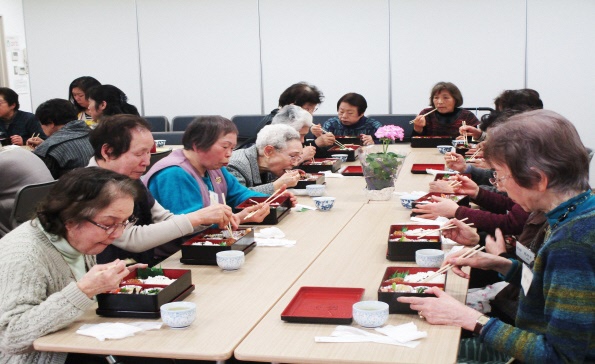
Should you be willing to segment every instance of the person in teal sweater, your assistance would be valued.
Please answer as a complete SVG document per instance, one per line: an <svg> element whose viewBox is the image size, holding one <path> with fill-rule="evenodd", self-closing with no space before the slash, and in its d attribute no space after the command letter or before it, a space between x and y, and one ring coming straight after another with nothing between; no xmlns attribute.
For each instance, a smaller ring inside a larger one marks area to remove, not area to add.
<svg viewBox="0 0 595 364"><path fill-rule="evenodd" d="M485 347L512 357L523 363L574 363L595 361L595 198L589 186L589 161L588 154L575 128L568 120L551 111L536 110L512 116L510 121L494 128L485 146L484 155L497 173L494 180L499 190L506 191L510 197L527 211L544 211L549 225L543 245L536 254L521 254L522 260L509 259L480 252L469 258L461 258L461 253L454 254L447 262L455 266L452 271L461 276L468 277L459 267L466 266L497 271L512 284L522 285L515 326L508 325L497 319L485 316L437 289L429 290L436 298L403 297L398 301L407 303L430 323L459 326L475 332ZM451 220L458 228L444 234L460 242L477 239L474 232L457 220ZM502 234L496 233L498 243L502 243Z"/></svg>
<svg viewBox="0 0 595 364"><path fill-rule="evenodd" d="M225 167L228 163L237 142L237 128L230 120L219 116L209 116L195 119L187 128L182 141L185 148L176 150L155 164L143 178L143 181L157 201L163 206L176 214L184 213L197 210L217 203L226 204L233 208L252 197L267 197L268 195L251 190L239 183L237 179L227 171ZM254 222L261 222L270 211L268 204L260 204L243 210L234 216L232 223L235 227L241 223ZM294 203L296 198L288 192L282 192L289 195ZM258 212L247 219L246 215L254 211Z"/></svg>

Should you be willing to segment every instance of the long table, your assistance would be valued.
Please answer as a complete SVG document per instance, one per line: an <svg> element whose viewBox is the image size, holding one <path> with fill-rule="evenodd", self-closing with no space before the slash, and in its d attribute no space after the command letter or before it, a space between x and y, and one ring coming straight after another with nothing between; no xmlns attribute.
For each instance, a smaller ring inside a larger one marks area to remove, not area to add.
<svg viewBox="0 0 595 364"><path fill-rule="evenodd" d="M289 239L298 240L296 246L289 248L258 247L248 254L244 265L239 271L225 272L214 266L183 265L179 262L180 252L165 260L162 267L191 269L196 290L185 300L197 303L197 319L188 329L175 330L165 327L158 331L143 332L126 339L101 342L93 338L75 334L80 325L107 322L133 322L139 319L109 318L97 316L93 308L67 328L38 339L33 343L35 350L223 361L235 354L239 358L255 360L293 362L331 362L337 353L349 349L333 344L314 347L316 355L311 358L300 350L288 356L280 354L285 346L301 346L310 339L313 343L312 331L323 330L326 335L330 326L314 327L310 325L285 325L280 321L279 312L301 285L331 286L336 285L366 287L366 299L375 299L375 291L385 267L391 265L384 257L388 227L397 218L404 220L408 212L397 199L383 203L370 203L363 191L365 184L362 177L327 178L326 195L337 197L334 208L329 212L314 211L292 212L278 224ZM400 191L426 189L430 175L410 175L411 163L442 163L442 156L434 149L417 149L407 157L395 188ZM421 328L428 331L431 337L428 342L454 348L440 356L455 359L459 329L446 327L431 327L420 322ZM463 301L467 283L450 277L447 290ZM302 331L299 345L285 342L283 338L295 330ZM314 205L309 197L297 197L300 203ZM388 349L372 345L367 351L383 352ZM391 323L403 320L396 316L391 318ZM410 148L406 145L395 148L406 151ZM411 357L419 356L410 352Z"/></svg>

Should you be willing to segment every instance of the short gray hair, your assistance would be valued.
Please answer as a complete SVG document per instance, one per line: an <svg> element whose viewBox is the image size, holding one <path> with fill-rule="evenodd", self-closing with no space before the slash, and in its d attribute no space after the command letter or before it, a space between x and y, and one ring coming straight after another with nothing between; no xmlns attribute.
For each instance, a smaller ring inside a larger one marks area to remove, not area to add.
<svg viewBox="0 0 595 364"><path fill-rule="evenodd" d="M256 146L260 154L264 153L264 149L268 144L278 150L282 150L286 148L289 141L296 140L301 143L300 136L298 132L288 125L282 124L278 124L274 125L268 125L261 129L256 138Z"/></svg>
<svg viewBox="0 0 595 364"><path fill-rule="evenodd" d="M548 188L559 192L582 191L589 189L589 160L588 153L582 142L576 129L571 122L555 112L544 110L535 110L514 115L505 122L490 129L489 137L483 150L484 156L489 163L505 165L510 169L512 177L519 186L526 188L531 188L541 180L540 171L548 177Z"/></svg>
<svg viewBox="0 0 595 364"><path fill-rule="evenodd" d="M313 118L311 114L305 110L298 106L294 105L287 105L282 107L272 120L272 124L285 124L290 126L299 132L304 126L312 127L313 123Z"/></svg>

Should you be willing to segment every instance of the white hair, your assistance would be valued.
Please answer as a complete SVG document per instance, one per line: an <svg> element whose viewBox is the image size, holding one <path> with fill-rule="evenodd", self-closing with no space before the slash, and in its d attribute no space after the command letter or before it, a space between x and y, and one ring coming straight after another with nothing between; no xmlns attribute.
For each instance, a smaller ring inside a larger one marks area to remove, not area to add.
<svg viewBox="0 0 595 364"><path fill-rule="evenodd" d="M309 129L313 124L313 118L311 114L305 110L298 106L294 105L287 105L282 107L272 120L272 124L285 124L290 126L299 132L304 126L308 126Z"/></svg>
<svg viewBox="0 0 595 364"><path fill-rule="evenodd" d="M282 150L286 148L289 141L296 140L301 143L299 133L288 125L282 124L278 124L274 125L268 125L261 129L257 135L256 142L256 146L260 154L264 154L264 149L267 145L271 145L278 150Z"/></svg>

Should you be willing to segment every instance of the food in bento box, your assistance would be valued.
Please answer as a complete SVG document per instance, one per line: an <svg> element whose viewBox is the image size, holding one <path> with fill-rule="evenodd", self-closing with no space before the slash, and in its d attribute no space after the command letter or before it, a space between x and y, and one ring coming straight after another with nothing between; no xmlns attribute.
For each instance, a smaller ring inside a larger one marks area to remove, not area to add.
<svg viewBox="0 0 595 364"><path fill-rule="evenodd" d="M157 276L149 277L148 278L143 280L144 284L153 284L164 285L168 285L174 282L175 280L176 279L171 279L165 276L161 275Z"/></svg>
<svg viewBox="0 0 595 364"><path fill-rule="evenodd" d="M320 161L316 161L307 163L307 164L312 165L332 165L337 161L334 159L325 159L327 160Z"/></svg>
<svg viewBox="0 0 595 364"><path fill-rule="evenodd" d="M389 237L389 241L400 242L410 242L419 240L418 236L422 236L424 241L437 242L439 241L439 237L425 236L427 232L436 229L425 229L421 228L415 229L408 229L407 227L403 227L403 229L394 231Z"/></svg>
<svg viewBox="0 0 595 364"><path fill-rule="evenodd" d="M203 239L222 240L224 241L218 242L208 241L197 241L192 243L191 245L208 246L225 246L230 245L244 236L249 233L253 229L249 228L245 229L233 231L230 238L230 232L226 230L223 230L219 233L205 234L200 237Z"/></svg>
<svg viewBox="0 0 595 364"><path fill-rule="evenodd" d="M140 286L134 285L126 285L121 287L114 290L110 291L110 293L127 294L138 294L144 289Z"/></svg>
<svg viewBox="0 0 595 364"><path fill-rule="evenodd" d="M420 272L412 274L407 271L396 271L388 279L383 282L380 288L380 292L394 292L417 293L424 293L428 286L415 286L409 285L406 283L414 284L418 283L435 273L435 271ZM445 275L442 274L425 283L438 284L445 284Z"/></svg>
<svg viewBox="0 0 595 364"><path fill-rule="evenodd" d="M155 295L159 293L163 288L157 287L152 287L154 288L143 289L145 290L141 291L141 294L151 295Z"/></svg>

